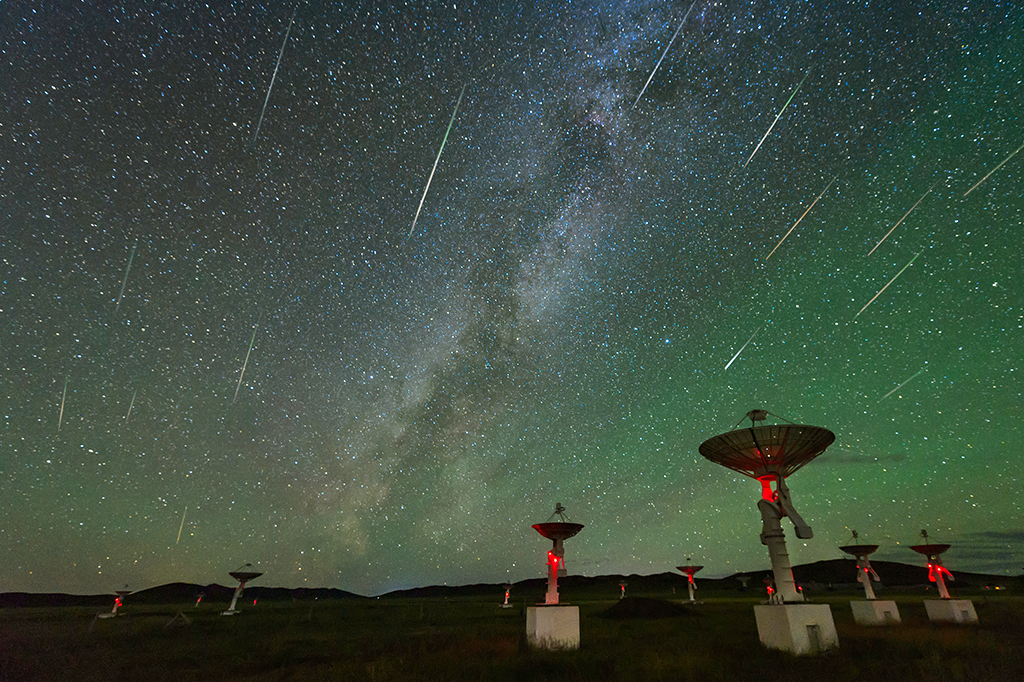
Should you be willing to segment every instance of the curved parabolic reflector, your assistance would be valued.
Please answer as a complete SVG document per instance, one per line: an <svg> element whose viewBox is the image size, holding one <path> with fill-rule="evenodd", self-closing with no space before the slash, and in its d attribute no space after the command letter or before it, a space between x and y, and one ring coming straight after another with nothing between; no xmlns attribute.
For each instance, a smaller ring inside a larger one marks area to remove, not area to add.
<svg viewBox="0 0 1024 682"><path fill-rule="evenodd" d="M879 547L878 545L864 544L859 544L857 545L847 545L838 547L840 550L848 554L858 557L867 556L875 552Z"/></svg>
<svg viewBox="0 0 1024 682"><path fill-rule="evenodd" d="M722 434L707 440L699 446L699 453L709 460L740 473L758 479L767 475L787 477L819 455L835 441L835 434L824 428L805 425L786 424L782 425L765 425L741 429Z"/></svg>
<svg viewBox="0 0 1024 682"><path fill-rule="evenodd" d="M549 522L545 523L535 524L531 527L544 537L553 540L564 540L573 537L585 527L581 524L566 522Z"/></svg>

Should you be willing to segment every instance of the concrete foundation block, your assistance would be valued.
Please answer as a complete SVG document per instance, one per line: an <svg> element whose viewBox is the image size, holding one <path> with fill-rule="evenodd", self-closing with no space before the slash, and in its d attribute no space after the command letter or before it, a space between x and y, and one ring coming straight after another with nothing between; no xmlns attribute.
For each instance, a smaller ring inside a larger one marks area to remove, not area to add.
<svg viewBox="0 0 1024 682"><path fill-rule="evenodd" d="M851 601L851 606L856 624L868 626L880 626L898 624L902 621L896 603L890 600L865 600L861 601Z"/></svg>
<svg viewBox="0 0 1024 682"><path fill-rule="evenodd" d="M759 605L754 607L759 636L763 645L769 648L782 650L798 655L813 655L839 646L838 636L829 604L790 604Z"/></svg>
<svg viewBox="0 0 1024 682"><path fill-rule="evenodd" d="M527 608L527 637L529 645L534 648L545 649L558 649L569 650L580 649L579 608L576 606L536 606Z"/></svg>
<svg viewBox="0 0 1024 682"><path fill-rule="evenodd" d="M937 600L924 600L926 611L930 621L935 622L943 622L963 624L978 624L978 618L972 600L956 599L939 599Z"/></svg>

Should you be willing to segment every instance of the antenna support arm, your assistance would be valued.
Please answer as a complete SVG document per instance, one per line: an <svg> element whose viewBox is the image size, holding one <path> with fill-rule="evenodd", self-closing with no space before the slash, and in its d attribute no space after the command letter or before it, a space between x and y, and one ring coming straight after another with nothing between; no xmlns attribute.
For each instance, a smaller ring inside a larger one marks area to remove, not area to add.
<svg viewBox="0 0 1024 682"><path fill-rule="evenodd" d="M813 537L813 530L802 518L794 508L789 490L784 478L780 476L777 483L777 503L780 507L783 515L788 516L794 524L796 536L801 539L809 539Z"/></svg>

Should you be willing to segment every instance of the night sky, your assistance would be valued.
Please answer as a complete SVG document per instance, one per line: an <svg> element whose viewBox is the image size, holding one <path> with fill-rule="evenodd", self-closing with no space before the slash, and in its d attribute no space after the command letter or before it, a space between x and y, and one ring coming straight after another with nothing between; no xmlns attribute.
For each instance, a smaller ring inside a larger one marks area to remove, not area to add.
<svg viewBox="0 0 1024 682"><path fill-rule="evenodd" d="M565 545L569 571L588 575L666 572L690 558L710 577L769 567L760 539L759 484L700 457L699 443L732 428L753 408L836 432L836 444L788 480L796 507L816 534L798 541L785 521L793 563L837 558L855 528L883 559L924 564L908 547L927 528L932 541L953 543L946 566L1016 575L1024 564L1020 481L1024 475L1024 153L1024 10L1010 2L858 3L697 1L678 33L689 2L380 3L11 2L0 6L0 416L0 591L103 592L172 582L231 583L227 572L252 561L265 585L335 587L366 594L435 583L501 582L543 576L547 542L532 530L560 501L584 530Z"/></svg>

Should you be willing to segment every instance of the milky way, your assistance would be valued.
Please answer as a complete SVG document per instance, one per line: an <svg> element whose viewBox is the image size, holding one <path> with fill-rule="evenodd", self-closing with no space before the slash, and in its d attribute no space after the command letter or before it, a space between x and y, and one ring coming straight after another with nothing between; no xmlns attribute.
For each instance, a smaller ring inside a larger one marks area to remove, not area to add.
<svg viewBox="0 0 1024 682"><path fill-rule="evenodd" d="M1009 2L941 3L919 14L878 3L698 2L671 44L690 2L293 6L79 3L59 10L6 2L0 52L4 112L0 120L0 345L3 424L0 436L0 591L102 591L172 582L228 582L227 571L253 561L272 585L337 587L367 594L431 583L501 582L543 576L545 542L530 529L560 502L585 529L565 546L569 570L585 574L665 572L690 556L712 576L765 567L755 483L699 457L697 446L756 408L835 431L836 444L788 482L814 539L789 541L794 563L835 558L854 528L888 560L919 561L907 548L925 527L937 542L950 542L949 567L1017 573L1021 564L1021 360L1024 356L1021 169L1024 15ZM466 87L427 194L422 190L457 92ZM820 199L768 262L767 256L816 195Z"/></svg>

